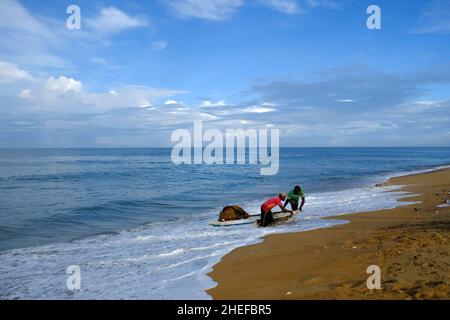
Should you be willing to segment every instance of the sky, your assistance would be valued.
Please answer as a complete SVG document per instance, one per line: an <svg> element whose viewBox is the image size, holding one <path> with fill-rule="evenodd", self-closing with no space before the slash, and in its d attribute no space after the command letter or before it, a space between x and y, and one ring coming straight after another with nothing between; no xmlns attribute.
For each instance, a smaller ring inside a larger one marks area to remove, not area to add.
<svg viewBox="0 0 450 320"><path fill-rule="evenodd" d="M194 120L203 120L205 128L227 129L280 128L280 146L331 147L358 146L450 146L450 0L370 0L172 0L98 1L0 0L0 147L154 147L171 146L170 135L177 128L192 129ZM367 29L368 5L377 4L381 10L381 30ZM67 28L66 21L70 15L66 11L69 5L78 5L81 11L80 30Z"/></svg>

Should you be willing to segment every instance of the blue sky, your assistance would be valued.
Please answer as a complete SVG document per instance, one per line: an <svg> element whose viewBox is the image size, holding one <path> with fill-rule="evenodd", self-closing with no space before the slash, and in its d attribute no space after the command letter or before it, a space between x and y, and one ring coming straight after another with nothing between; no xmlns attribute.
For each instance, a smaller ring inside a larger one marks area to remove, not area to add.
<svg viewBox="0 0 450 320"><path fill-rule="evenodd" d="M69 147L170 146L170 133L177 128L191 128L194 120L203 120L207 128L280 128L282 146L450 146L450 1L437 0L419 1L303 0L253 0L42 1L1 0L0 8L0 147ZM367 6L377 4L382 11L382 30L369 30L366 26ZM66 7L76 3L81 9L81 30L66 29Z"/></svg>

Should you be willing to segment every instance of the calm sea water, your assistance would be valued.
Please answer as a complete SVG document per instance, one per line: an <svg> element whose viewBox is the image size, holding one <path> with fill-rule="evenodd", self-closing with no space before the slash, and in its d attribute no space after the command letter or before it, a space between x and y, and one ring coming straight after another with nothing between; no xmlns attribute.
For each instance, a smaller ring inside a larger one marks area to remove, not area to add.
<svg viewBox="0 0 450 320"><path fill-rule="evenodd" d="M321 217L363 210L372 210L395 206L401 193L373 187L375 183L397 174L425 170L450 164L450 148L285 148L280 150L280 170L277 176L260 176L259 166L239 165L204 166L194 165L174 166L170 160L170 149L42 149L0 150L0 298L208 298L203 290L214 285L205 274L220 257L236 247L257 241L267 233L306 230L344 222L320 220ZM260 229L250 225L230 228L215 228L208 226L207 221L216 219L221 207L230 204L240 204L249 211L257 213L262 200L288 190L296 184L301 184L306 192L307 202L303 216L274 228ZM65 289L66 268L70 265L79 265L82 271L82 289L74 294Z"/></svg>

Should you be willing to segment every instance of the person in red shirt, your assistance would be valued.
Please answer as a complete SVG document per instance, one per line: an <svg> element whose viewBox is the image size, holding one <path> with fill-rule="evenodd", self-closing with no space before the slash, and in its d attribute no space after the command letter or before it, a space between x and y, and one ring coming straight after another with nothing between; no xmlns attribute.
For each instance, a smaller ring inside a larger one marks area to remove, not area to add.
<svg viewBox="0 0 450 320"><path fill-rule="evenodd" d="M293 211L289 210L288 210L284 207L282 203L286 198L286 194L283 192L276 197L270 199L263 203L261 207L261 213L260 226L265 227L269 225L273 222L273 214L271 210L275 207L278 206L282 211L283 212L288 212L292 214L293 214Z"/></svg>

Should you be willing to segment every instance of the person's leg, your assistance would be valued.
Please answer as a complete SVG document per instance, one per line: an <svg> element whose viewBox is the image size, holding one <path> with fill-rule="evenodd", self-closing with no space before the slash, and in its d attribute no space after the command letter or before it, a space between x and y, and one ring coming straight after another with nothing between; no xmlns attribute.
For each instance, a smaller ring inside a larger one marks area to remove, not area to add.
<svg viewBox="0 0 450 320"><path fill-rule="evenodd" d="M261 207L261 215L259 223L259 226L263 226L262 227L266 225L264 225L265 219L265 212Z"/></svg>
<svg viewBox="0 0 450 320"><path fill-rule="evenodd" d="M274 219L273 220L273 215L271 211L265 212L265 211L261 209L261 219L260 226L265 227L273 223Z"/></svg>
<svg viewBox="0 0 450 320"><path fill-rule="evenodd" d="M294 211L298 210L298 203L290 202L291 206L291 209Z"/></svg>
<svg viewBox="0 0 450 320"><path fill-rule="evenodd" d="M266 222L265 226L267 226L273 223L274 220L272 211L270 211L265 214L266 218L265 221L266 219L265 223Z"/></svg>

